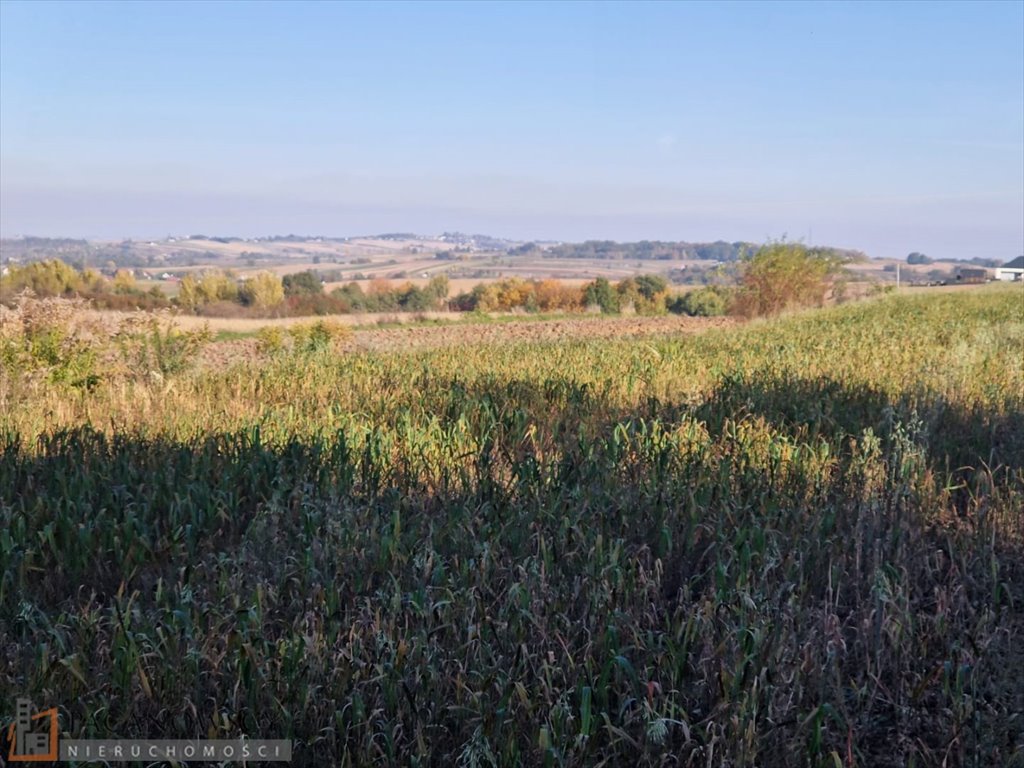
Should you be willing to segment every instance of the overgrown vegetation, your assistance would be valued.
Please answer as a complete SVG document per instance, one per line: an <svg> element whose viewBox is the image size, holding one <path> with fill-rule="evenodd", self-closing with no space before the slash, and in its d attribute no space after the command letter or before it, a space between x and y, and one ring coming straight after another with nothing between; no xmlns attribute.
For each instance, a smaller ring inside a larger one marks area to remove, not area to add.
<svg viewBox="0 0 1024 768"><path fill-rule="evenodd" d="M138 287L130 271L120 270L110 279L95 270L89 269L78 270L56 259L47 261L32 262L20 267L11 267L6 275L0 276L0 304L11 306L17 301L18 296L27 290L36 296L45 298L52 297L79 298L86 299L96 307L122 310L127 309L142 309L149 310L167 308L172 302L155 286L146 292Z"/></svg>
<svg viewBox="0 0 1024 768"><path fill-rule="evenodd" d="M614 284L601 277L581 286L552 279L532 280L509 278L478 284L471 290L449 298L449 277L437 274L423 286L377 279L364 284L354 281L325 293L322 275L311 269L282 277L265 271L240 279L230 272L212 269L183 277L173 305L191 313L208 316L293 317L356 313L450 311L471 312L599 312L607 314L632 313L655 315L668 312L709 317L729 312L748 317L775 314L786 309L822 304L829 291L842 283L835 280L844 261L840 253L830 249L809 249L799 244L782 242L766 245L742 260L739 291L712 285L682 296L670 294L665 277L647 274L623 279ZM56 260L13 269L0 285L0 296L10 303L26 287L41 296L81 296L91 299L96 306L121 309L165 307L172 304L156 287L145 293L138 288L131 270L119 270L111 281L90 270L78 271Z"/></svg>
<svg viewBox="0 0 1024 768"><path fill-rule="evenodd" d="M279 358L285 356L310 356L339 351L341 344L351 336L351 328L329 321L317 321L313 323L292 326L288 328L269 326L262 328L257 335L260 351L272 358Z"/></svg>
<svg viewBox="0 0 1024 768"><path fill-rule="evenodd" d="M730 306L732 313L745 317L772 316L788 309L824 305L827 295L833 287L844 262L843 258L831 250L810 248L798 243L782 241L767 244L745 258L742 267L740 285L733 298Z"/></svg>
<svg viewBox="0 0 1024 768"><path fill-rule="evenodd" d="M5 390L16 383L22 387L30 382L34 388L45 382L76 390L93 390L102 382L120 382L128 379L157 380L186 371L195 364L199 351L213 339L208 329L185 332L172 327L169 318L159 315L133 315L124 320L104 323L88 314L84 299L36 299L21 295L13 308L0 307L0 389Z"/></svg>
<svg viewBox="0 0 1024 768"><path fill-rule="evenodd" d="M337 301L344 312L385 312L406 311L417 312L448 308L447 300L449 290L449 280L445 275L433 277L423 288L408 283L395 287L386 280L375 280L370 282L368 290L364 291L360 283L352 282L331 292L331 297Z"/></svg>
<svg viewBox="0 0 1024 768"><path fill-rule="evenodd" d="M0 633L0 689L58 706L69 736L232 737L245 734L295 739L295 765L396 765L986 766L1019 764L1022 756L1024 589L1024 309L1018 289L986 290L969 294L891 297L684 339L457 348L405 354L281 355L267 362L173 374L173 386L102 380L89 392L68 398L69 384L14 368L0 383Z"/></svg>
<svg viewBox="0 0 1024 768"><path fill-rule="evenodd" d="M667 301L667 309L676 314L707 317L721 316L726 314L733 294L732 290L724 287L710 286L683 294Z"/></svg>
<svg viewBox="0 0 1024 768"><path fill-rule="evenodd" d="M171 324L156 317L144 318L132 318L122 324L114 338L128 375L138 378L150 377L161 381L168 377L187 371L194 365L199 351L212 340L212 333L207 329L189 332L176 329Z"/></svg>

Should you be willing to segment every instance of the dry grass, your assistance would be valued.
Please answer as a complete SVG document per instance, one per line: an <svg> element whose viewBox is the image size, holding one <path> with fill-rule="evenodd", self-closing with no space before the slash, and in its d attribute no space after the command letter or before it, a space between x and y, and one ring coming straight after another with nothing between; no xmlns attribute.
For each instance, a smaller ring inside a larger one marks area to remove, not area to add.
<svg viewBox="0 0 1024 768"><path fill-rule="evenodd" d="M308 323L319 318L304 317L270 318L225 318L178 314L169 317L174 326L183 330L196 330L208 327L214 333L223 332L245 334L254 333L265 327L278 327L285 328ZM431 320L449 320L458 319L459 315L449 312L423 312L421 313L372 313L333 315L322 317L346 326L369 325L383 322L390 323L415 322L426 319ZM115 326L143 313L128 313L92 310L85 310L84 315L92 320Z"/></svg>

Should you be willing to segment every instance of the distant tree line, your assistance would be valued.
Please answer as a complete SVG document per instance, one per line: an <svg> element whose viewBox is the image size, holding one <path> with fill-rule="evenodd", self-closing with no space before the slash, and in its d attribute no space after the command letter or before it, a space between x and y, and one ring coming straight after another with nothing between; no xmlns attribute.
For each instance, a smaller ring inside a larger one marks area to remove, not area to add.
<svg viewBox="0 0 1024 768"><path fill-rule="evenodd" d="M729 288L705 288L680 296L669 294L667 281L663 277L655 275L640 275L613 283L605 278L599 278L580 286L573 286L554 279L542 280L527 280L512 278L477 285L471 290L455 297L450 301L451 308L458 311L591 312L610 314L634 313L644 315L658 315L668 313L707 316L726 314Z"/></svg>
<svg viewBox="0 0 1024 768"><path fill-rule="evenodd" d="M509 256L520 256L538 254L546 258L632 260L674 260L695 259L726 262L738 260L745 250L757 247L748 243L719 241L708 243L645 241L626 243L603 240L592 240L579 243L564 243L542 248L530 242L507 250Z"/></svg>
<svg viewBox="0 0 1024 768"><path fill-rule="evenodd" d="M183 308L201 315L231 316L241 314L271 316L302 316L340 314L363 312L417 312L447 309L449 282L446 276L435 276L423 288L407 282L396 287L384 279L371 280L366 290L359 282L352 282L326 294L321 275L312 270L289 274L282 278L269 272L264 272L239 280L229 273L217 270L209 270L197 276L188 276L183 280L176 303Z"/></svg>
<svg viewBox="0 0 1024 768"><path fill-rule="evenodd" d="M539 252L548 258L565 259L610 259L643 261L648 260L671 261L685 259L698 259L712 261L736 261L744 251L757 247L749 243L717 241L713 243L667 243L645 240L638 243L618 243L608 240L589 240L583 243L564 243L542 249L530 243L511 249L508 253L512 256L520 256Z"/></svg>
<svg viewBox="0 0 1024 768"><path fill-rule="evenodd" d="M510 248L506 253L510 256L537 256L545 258L631 260L641 261L650 260L698 260L725 263L739 262L746 256L759 250L759 245L743 241L729 242L719 240L708 243L645 241L626 243L604 240L592 240L579 243L565 243L542 247L534 243L527 243ZM823 252L828 251L848 260L859 260L867 258L865 254L859 251L829 247L816 249Z"/></svg>
<svg viewBox="0 0 1024 768"><path fill-rule="evenodd" d="M93 269L77 269L59 260L53 259L9 268L8 274L0 277L0 303L12 304L20 293L27 290L41 297L81 297L91 300L97 308L120 309L157 309L171 306L171 302L156 285L146 291L138 285L131 269L120 269L112 277L108 277Z"/></svg>
<svg viewBox="0 0 1024 768"><path fill-rule="evenodd" d="M942 259L945 261L951 261L956 263L969 264L984 268L998 268L1004 263L998 259L978 257L973 257L969 259ZM906 259L907 264L912 265L929 265L933 264L935 260L925 254L918 252L911 252Z"/></svg>
<svg viewBox="0 0 1024 768"><path fill-rule="evenodd" d="M93 270L78 270L56 259L13 268L0 281L0 296L9 301L26 288L41 296L80 296L92 299L97 306L121 309L175 306L203 316L300 316L371 312L423 312L433 310L493 312L497 311L634 313L650 315L669 313L709 316L730 313L748 317L777 314L790 308L821 305L837 286L839 274L849 259L830 249L817 249L783 241L768 244L743 257L735 269L738 283L735 287L707 286L681 296L670 294L665 277L647 274L623 279L614 284L602 277L580 286L553 279L537 280L510 278L479 284L449 299L449 278L438 274L421 287L409 282L396 285L379 277L366 285L353 281L326 293L322 276L312 269L282 277L266 270L243 278L215 268L183 277L176 298L169 300L157 286L145 291L138 287L132 270L121 269L111 279Z"/></svg>

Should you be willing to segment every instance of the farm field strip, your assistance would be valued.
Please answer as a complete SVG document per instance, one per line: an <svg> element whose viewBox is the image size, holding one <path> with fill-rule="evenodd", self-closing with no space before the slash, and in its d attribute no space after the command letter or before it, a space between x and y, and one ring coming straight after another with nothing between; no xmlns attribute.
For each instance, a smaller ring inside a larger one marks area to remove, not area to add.
<svg viewBox="0 0 1024 768"><path fill-rule="evenodd" d="M0 377L0 688L59 706L73 733L230 738L242 733L295 740L295 765L1005 765L1024 756L1024 658L1013 637L1024 627L1024 296L1016 286L973 291L894 296L700 333L629 337L653 327L645 318L357 331L346 350L290 351L157 377L109 376L86 390L7 368Z"/></svg>

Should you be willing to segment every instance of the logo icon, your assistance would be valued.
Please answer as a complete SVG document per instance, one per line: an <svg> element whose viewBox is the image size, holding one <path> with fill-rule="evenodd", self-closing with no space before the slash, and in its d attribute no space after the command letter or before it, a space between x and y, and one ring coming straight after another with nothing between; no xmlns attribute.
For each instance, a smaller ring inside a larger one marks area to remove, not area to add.
<svg viewBox="0 0 1024 768"><path fill-rule="evenodd" d="M292 757L292 740L238 738L234 739L86 739L64 738L59 741L58 708L54 707L33 714L33 706L28 698L19 698L16 702L16 717L10 725L0 724L0 766L19 763L92 762L116 763L166 761L175 763L202 762L228 763L237 761L290 762Z"/></svg>
<svg viewBox="0 0 1024 768"><path fill-rule="evenodd" d="M9 747L7 758L10 762L31 762L56 761L58 757L58 727L57 708L51 708L32 715L32 708L30 700L19 697L16 708L16 719L8 728L7 736Z"/></svg>

